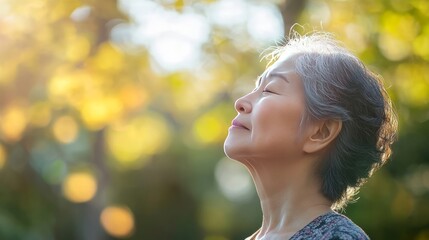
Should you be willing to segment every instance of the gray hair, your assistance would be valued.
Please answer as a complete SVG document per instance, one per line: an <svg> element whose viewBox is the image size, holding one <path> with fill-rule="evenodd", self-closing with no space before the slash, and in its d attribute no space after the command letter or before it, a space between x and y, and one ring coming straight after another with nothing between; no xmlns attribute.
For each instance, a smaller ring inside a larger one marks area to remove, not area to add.
<svg viewBox="0 0 429 240"><path fill-rule="evenodd" d="M284 55L297 54L295 64L297 72L303 82L306 99L306 119L333 119L342 121L342 129L317 169L321 180L321 191L323 195L334 203L334 208L339 209L345 206L353 197L364 182L371 176L373 172L384 164L391 154L391 145L396 138L397 122L390 100L379 77L373 73L355 56L346 49L328 33L315 32L302 36L296 33L289 39L286 45L273 51L269 56L272 60L280 58Z"/></svg>

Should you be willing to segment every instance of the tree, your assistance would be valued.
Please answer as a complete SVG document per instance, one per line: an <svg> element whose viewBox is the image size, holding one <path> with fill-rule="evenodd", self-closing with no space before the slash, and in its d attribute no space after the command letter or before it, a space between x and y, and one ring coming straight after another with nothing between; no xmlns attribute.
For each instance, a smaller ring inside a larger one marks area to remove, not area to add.
<svg viewBox="0 0 429 240"><path fill-rule="evenodd" d="M425 0L401 1L220 1L93 1L79 0L67 1L39 0L26 3L5 0L0 8L0 210L0 239L106 239L113 238L154 239L242 239L259 225L260 214L254 190L247 185L250 180L242 169L223 159L222 144L229 124L234 115L233 102L241 93L251 89L255 79L265 68L265 62L260 62L260 52L288 34L291 26L297 22L310 29L314 26L333 32L366 63L383 75L400 117L400 134L391 163L375 175L362 190L359 202L348 206L346 213L376 239L427 239L428 191L428 120L429 85L428 72L429 47L428 6ZM241 188L227 188L232 175L242 183Z"/></svg>

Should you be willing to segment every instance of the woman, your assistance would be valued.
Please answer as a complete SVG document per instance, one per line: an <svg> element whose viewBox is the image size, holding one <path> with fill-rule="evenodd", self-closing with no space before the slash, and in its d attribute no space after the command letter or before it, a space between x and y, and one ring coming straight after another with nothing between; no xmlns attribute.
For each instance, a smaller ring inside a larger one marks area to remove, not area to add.
<svg viewBox="0 0 429 240"><path fill-rule="evenodd" d="M246 239L369 239L364 231L356 225L351 220L335 211L344 207L374 170L382 166L390 155L390 147L395 137L397 125L390 101L379 79L365 67L361 61L336 42L330 35L322 33L315 33L303 36L296 35L283 47L274 51L271 55L275 61L258 79L256 89L237 100L235 106L238 115L233 121L224 145L224 149L227 156L240 162L247 167L253 178L261 204L263 219L261 228Z"/></svg>

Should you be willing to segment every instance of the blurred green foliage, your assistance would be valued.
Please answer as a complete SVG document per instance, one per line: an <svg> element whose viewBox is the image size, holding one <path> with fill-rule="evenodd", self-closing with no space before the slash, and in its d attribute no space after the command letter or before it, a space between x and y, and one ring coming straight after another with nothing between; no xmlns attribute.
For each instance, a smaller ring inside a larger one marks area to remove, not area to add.
<svg viewBox="0 0 429 240"><path fill-rule="evenodd" d="M128 0L115 1L77 0L64 1L44 0L5 0L0 7L0 239L199 239L212 240L243 239L259 227L261 215L256 194L244 169L224 157L222 146L230 121L234 116L233 102L240 94L251 89L255 79L264 69L266 63L260 61L260 53L283 34L281 14L289 14L283 1L205 0L138 1ZM362 188L358 202L348 206L345 213L358 224L374 239L429 239L429 2L425 0L372 0L324 1L308 0L296 21L308 27L315 26L334 33L368 65L383 76L398 113L400 121L399 141L395 145L392 160Z"/></svg>

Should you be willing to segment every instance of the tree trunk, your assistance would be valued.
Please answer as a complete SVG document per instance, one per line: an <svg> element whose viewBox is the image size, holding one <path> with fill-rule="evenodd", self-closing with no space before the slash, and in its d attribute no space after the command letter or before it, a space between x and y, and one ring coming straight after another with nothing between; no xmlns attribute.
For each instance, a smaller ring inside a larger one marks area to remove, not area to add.
<svg viewBox="0 0 429 240"><path fill-rule="evenodd" d="M289 35L291 27L296 23L297 23L298 19L305 8L306 6L307 0L285 0L284 2L279 5L282 14L284 25L284 30L286 39Z"/></svg>

